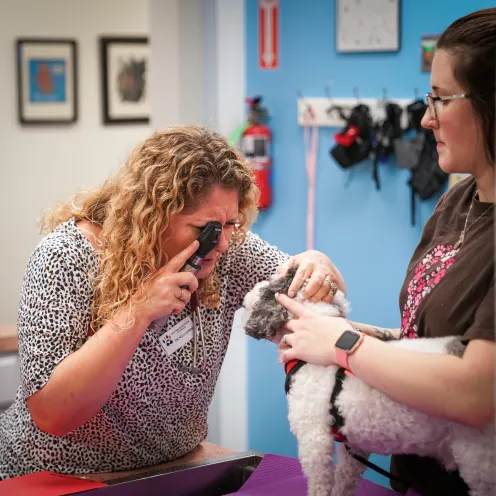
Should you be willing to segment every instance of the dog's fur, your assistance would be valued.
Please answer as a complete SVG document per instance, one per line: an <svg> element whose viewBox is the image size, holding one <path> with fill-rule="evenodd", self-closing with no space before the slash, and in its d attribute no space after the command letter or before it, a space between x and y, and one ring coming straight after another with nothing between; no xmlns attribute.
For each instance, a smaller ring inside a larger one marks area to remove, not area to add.
<svg viewBox="0 0 496 496"><path fill-rule="evenodd" d="M470 489L470 496L491 496L496 489L496 461L493 424L481 429L463 425L427 415L394 401L380 391L369 386L357 377L346 376L342 390L336 400L336 405L345 422L340 432L347 438L347 445L353 452L367 458L371 452L385 455L398 454L412 454L435 457L443 463L447 470L458 470ZM334 441L330 427L332 423L330 399L334 386L337 367L306 364L292 377L290 390L287 398L290 427L298 442L298 455L308 482L308 494L312 496L352 496L366 467L351 456L341 444L337 467L333 467ZM282 280L275 278L256 285L244 299L244 326L246 334L257 339L276 340L284 334L283 324L291 317L275 298L275 292L287 293L296 270L294 266ZM462 355L465 348L458 337L391 340L387 345L424 352ZM322 315L346 317L349 305L344 295L339 291L331 304L303 301L301 294L296 296L307 306Z"/></svg>

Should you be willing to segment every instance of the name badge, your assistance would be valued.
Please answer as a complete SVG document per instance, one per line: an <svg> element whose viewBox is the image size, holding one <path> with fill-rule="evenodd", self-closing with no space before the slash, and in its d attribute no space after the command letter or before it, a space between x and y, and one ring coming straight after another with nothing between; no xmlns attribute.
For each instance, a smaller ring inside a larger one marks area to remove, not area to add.
<svg viewBox="0 0 496 496"><path fill-rule="evenodd" d="M191 317L186 317L170 329L165 332L159 337L159 341L166 354L169 356L188 342L193 338L193 322Z"/></svg>

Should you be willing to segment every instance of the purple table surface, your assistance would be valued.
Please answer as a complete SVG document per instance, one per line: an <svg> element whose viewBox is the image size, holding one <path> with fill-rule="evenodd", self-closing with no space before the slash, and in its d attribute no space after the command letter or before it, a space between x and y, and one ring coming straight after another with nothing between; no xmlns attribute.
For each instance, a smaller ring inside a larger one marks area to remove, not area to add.
<svg viewBox="0 0 496 496"><path fill-rule="evenodd" d="M294 458L270 454L266 454L257 468L240 490L232 495L249 496L306 496L307 486L306 479L302 472L301 466L298 460ZM380 486L362 478L358 489L354 496L404 496L399 493L387 488ZM406 496L419 496L416 492L409 490Z"/></svg>

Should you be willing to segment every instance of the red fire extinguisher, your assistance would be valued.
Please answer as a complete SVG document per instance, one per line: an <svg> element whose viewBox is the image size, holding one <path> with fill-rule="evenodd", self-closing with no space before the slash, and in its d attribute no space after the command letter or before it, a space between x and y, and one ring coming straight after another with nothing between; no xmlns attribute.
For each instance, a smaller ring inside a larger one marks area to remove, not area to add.
<svg viewBox="0 0 496 496"><path fill-rule="evenodd" d="M250 107L248 118L248 124L241 137L240 144L241 149L249 163L253 172L255 182L260 191L259 206L260 211L266 209L270 206L272 201L271 184L271 159L270 155L271 135L271 130L266 124L268 117L268 112L261 104L262 97L258 96L254 98L246 100Z"/></svg>

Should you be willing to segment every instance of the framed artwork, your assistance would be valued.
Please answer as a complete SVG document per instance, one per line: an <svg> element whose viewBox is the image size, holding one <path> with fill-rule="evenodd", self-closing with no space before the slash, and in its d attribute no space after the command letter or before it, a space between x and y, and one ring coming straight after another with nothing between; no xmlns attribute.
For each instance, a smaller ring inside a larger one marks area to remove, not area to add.
<svg viewBox="0 0 496 496"><path fill-rule="evenodd" d="M68 124L76 122L77 118L77 48L76 41L69 39L29 39L16 39L17 82L18 92L18 121L23 125Z"/></svg>
<svg viewBox="0 0 496 496"><path fill-rule="evenodd" d="M100 48L102 83L103 123L108 124L149 123L151 109L150 104L148 76L150 55L148 38L144 37L100 37Z"/></svg>
<svg viewBox="0 0 496 496"><path fill-rule="evenodd" d="M336 48L337 52L349 53L354 52L395 52L400 50L400 0L336 0Z"/></svg>

